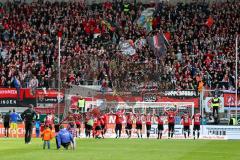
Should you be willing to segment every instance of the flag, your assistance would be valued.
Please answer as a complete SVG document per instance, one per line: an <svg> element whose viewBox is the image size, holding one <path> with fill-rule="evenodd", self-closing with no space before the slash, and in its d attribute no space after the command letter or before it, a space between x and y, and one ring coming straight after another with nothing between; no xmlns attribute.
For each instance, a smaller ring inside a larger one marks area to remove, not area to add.
<svg viewBox="0 0 240 160"><path fill-rule="evenodd" d="M168 43L171 38L171 36L170 32L166 32L164 35L166 40L167 40Z"/></svg>
<svg viewBox="0 0 240 160"><path fill-rule="evenodd" d="M102 25L105 25L110 31L114 32L116 28L112 25L114 24L112 24L108 21L106 20L102 20Z"/></svg>
<svg viewBox="0 0 240 160"><path fill-rule="evenodd" d="M213 18L210 16L209 17L206 22L205 24L210 28L213 24L214 22Z"/></svg>
<svg viewBox="0 0 240 160"><path fill-rule="evenodd" d="M142 11L141 15L138 19L137 22L138 26L146 29L148 33L152 31L152 26L153 14L155 10L155 8L149 8L145 9L144 11Z"/></svg>
<svg viewBox="0 0 240 160"><path fill-rule="evenodd" d="M165 55L167 51L167 46L169 45L163 33L162 33L155 35L151 37L149 37L147 38L148 44L149 44L151 49L154 51L155 56L159 58Z"/></svg>

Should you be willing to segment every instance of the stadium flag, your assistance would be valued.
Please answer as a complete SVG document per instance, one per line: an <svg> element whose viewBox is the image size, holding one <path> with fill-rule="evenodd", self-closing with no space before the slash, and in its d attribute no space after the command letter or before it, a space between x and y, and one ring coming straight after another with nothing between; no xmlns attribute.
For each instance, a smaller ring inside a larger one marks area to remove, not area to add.
<svg viewBox="0 0 240 160"><path fill-rule="evenodd" d="M164 32L164 36L167 43L169 46L169 42L171 38L171 36L170 32L166 32L165 34Z"/></svg>
<svg viewBox="0 0 240 160"><path fill-rule="evenodd" d="M150 47L154 52L155 56L159 58L165 55L167 51L167 47L169 44L163 33L162 33L155 35L151 37L148 37L147 39L148 43L150 46Z"/></svg>
<svg viewBox="0 0 240 160"><path fill-rule="evenodd" d="M213 18L210 16L209 17L206 22L205 24L210 28L213 24L214 22Z"/></svg>
<svg viewBox="0 0 240 160"><path fill-rule="evenodd" d="M148 33L152 31L152 22L153 16L155 9L156 8L148 8L143 11L142 12L140 17L138 18L137 23L139 27L142 27L146 29Z"/></svg>

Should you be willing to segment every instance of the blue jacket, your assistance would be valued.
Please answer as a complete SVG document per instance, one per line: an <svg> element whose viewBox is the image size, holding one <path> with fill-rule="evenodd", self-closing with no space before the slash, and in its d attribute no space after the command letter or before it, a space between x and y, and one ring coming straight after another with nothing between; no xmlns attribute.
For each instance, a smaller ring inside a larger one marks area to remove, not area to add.
<svg viewBox="0 0 240 160"><path fill-rule="evenodd" d="M40 129L41 124L39 120L38 119L35 123L35 125L36 129Z"/></svg>
<svg viewBox="0 0 240 160"><path fill-rule="evenodd" d="M15 112L14 112L10 114L10 121L13 123L17 123L17 121L21 119L19 115L20 114L18 114Z"/></svg>
<svg viewBox="0 0 240 160"><path fill-rule="evenodd" d="M60 148L61 144L64 143L71 143L69 142L75 143L73 141L73 137L71 133L66 129L64 128L65 129L61 129L57 135L56 139L57 137L57 148Z"/></svg>

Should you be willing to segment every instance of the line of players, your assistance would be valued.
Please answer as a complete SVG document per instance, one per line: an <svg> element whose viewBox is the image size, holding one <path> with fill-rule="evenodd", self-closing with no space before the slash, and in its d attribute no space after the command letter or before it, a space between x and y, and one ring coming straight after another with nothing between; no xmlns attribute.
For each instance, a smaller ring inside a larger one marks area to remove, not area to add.
<svg viewBox="0 0 240 160"><path fill-rule="evenodd" d="M84 121L85 129L85 133L86 137L91 137L91 131L93 137L98 138L103 138L107 130L108 116L113 115L115 116L115 128L116 138L120 138L122 132L123 126L124 116L126 116L126 123L125 130L128 138L131 138L132 134L133 123L136 122L136 133L139 138L143 138L142 127L143 129L143 120L145 121L146 127L146 134L148 139L150 136L151 127L152 123L152 119L156 117L158 125L157 139L162 139L162 136L164 128L164 119L167 115L168 129L168 138L173 138L174 132L175 120L178 110L174 111L174 110L165 111L162 115L158 115L154 113L155 111L153 110L153 113L147 113L143 114L139 112L135 114L134 110L131 112L125 112L125 110L121 110L114 112L106 113L102 113L96 109L97 112L90 111L83 114L73 113L69 113L67 117L60 123L66 122L75 124L78 131L79 136L81 132L81 121L85 120ZM193 135L194 139L199 138L200 134L200 125L202 117L200 113L196 113L191 117L186 111L181 117L181 122L183 126L184 137L187 138L190 134L190 127L192 120L194 125L193 130ZM46 121L50 126L51 118L46 117ZM55 131L57 128L61 124L55 124Z"/></svg>
<svg viewBox="0 0 240 160"><path fill-rule="evenodd" d="M165 111L162 115L150 114L152 113L145 114L130 112L126 113L126 127L125 129L128 136L128 138L130 138L132 133L132 128L134 120L135 118L136 124L137 136L142 138L142 129L143 125L142 120L142 116L144 116L146 124L146 134L148 139L150 136L151 127L152 123L152 118L156 116L158 125L157 139L162 139L162 136L164 128L164 119L165 115L167 116L168 128L168 139L173 138L174 133L175 119L176 114L177 115L178 111L170 110L169 111ZM191 121L193 120L194 127L193 128L193 136L195 140L196 136L195 138L196 135L198 139L200 135L200 126L202 117L200 113L196 113L191 117L186 111L181 117L181 121L183 125L184 137L186 138L190 136L190 129ZM116 122L115 128L116 138L120 138L121 136L123 118L122 118L124 114L124 110L115 113L116 117L116 119L115 124Z"/></svg>

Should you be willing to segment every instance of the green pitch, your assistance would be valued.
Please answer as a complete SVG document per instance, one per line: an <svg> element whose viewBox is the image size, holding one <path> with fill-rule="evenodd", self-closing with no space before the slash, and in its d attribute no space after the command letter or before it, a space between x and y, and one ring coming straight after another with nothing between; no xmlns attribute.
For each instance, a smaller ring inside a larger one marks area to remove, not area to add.
<svg viewBox="0 0 240 160"><path fill-rule="evenodd" d="M76 151L60 149L62 150L56 150L55 140L51 141L51 150L42 150L42 141L39 139L33 139L32 143L27 145L23 144L23 139L0 139L0 160L240 160L240 153L239 149L240 145L240 141L225 141L203 140L163 140L149 139L151 140L143 139L102 139L98 140L92 139L77 139L77 147Z"/></svg>

